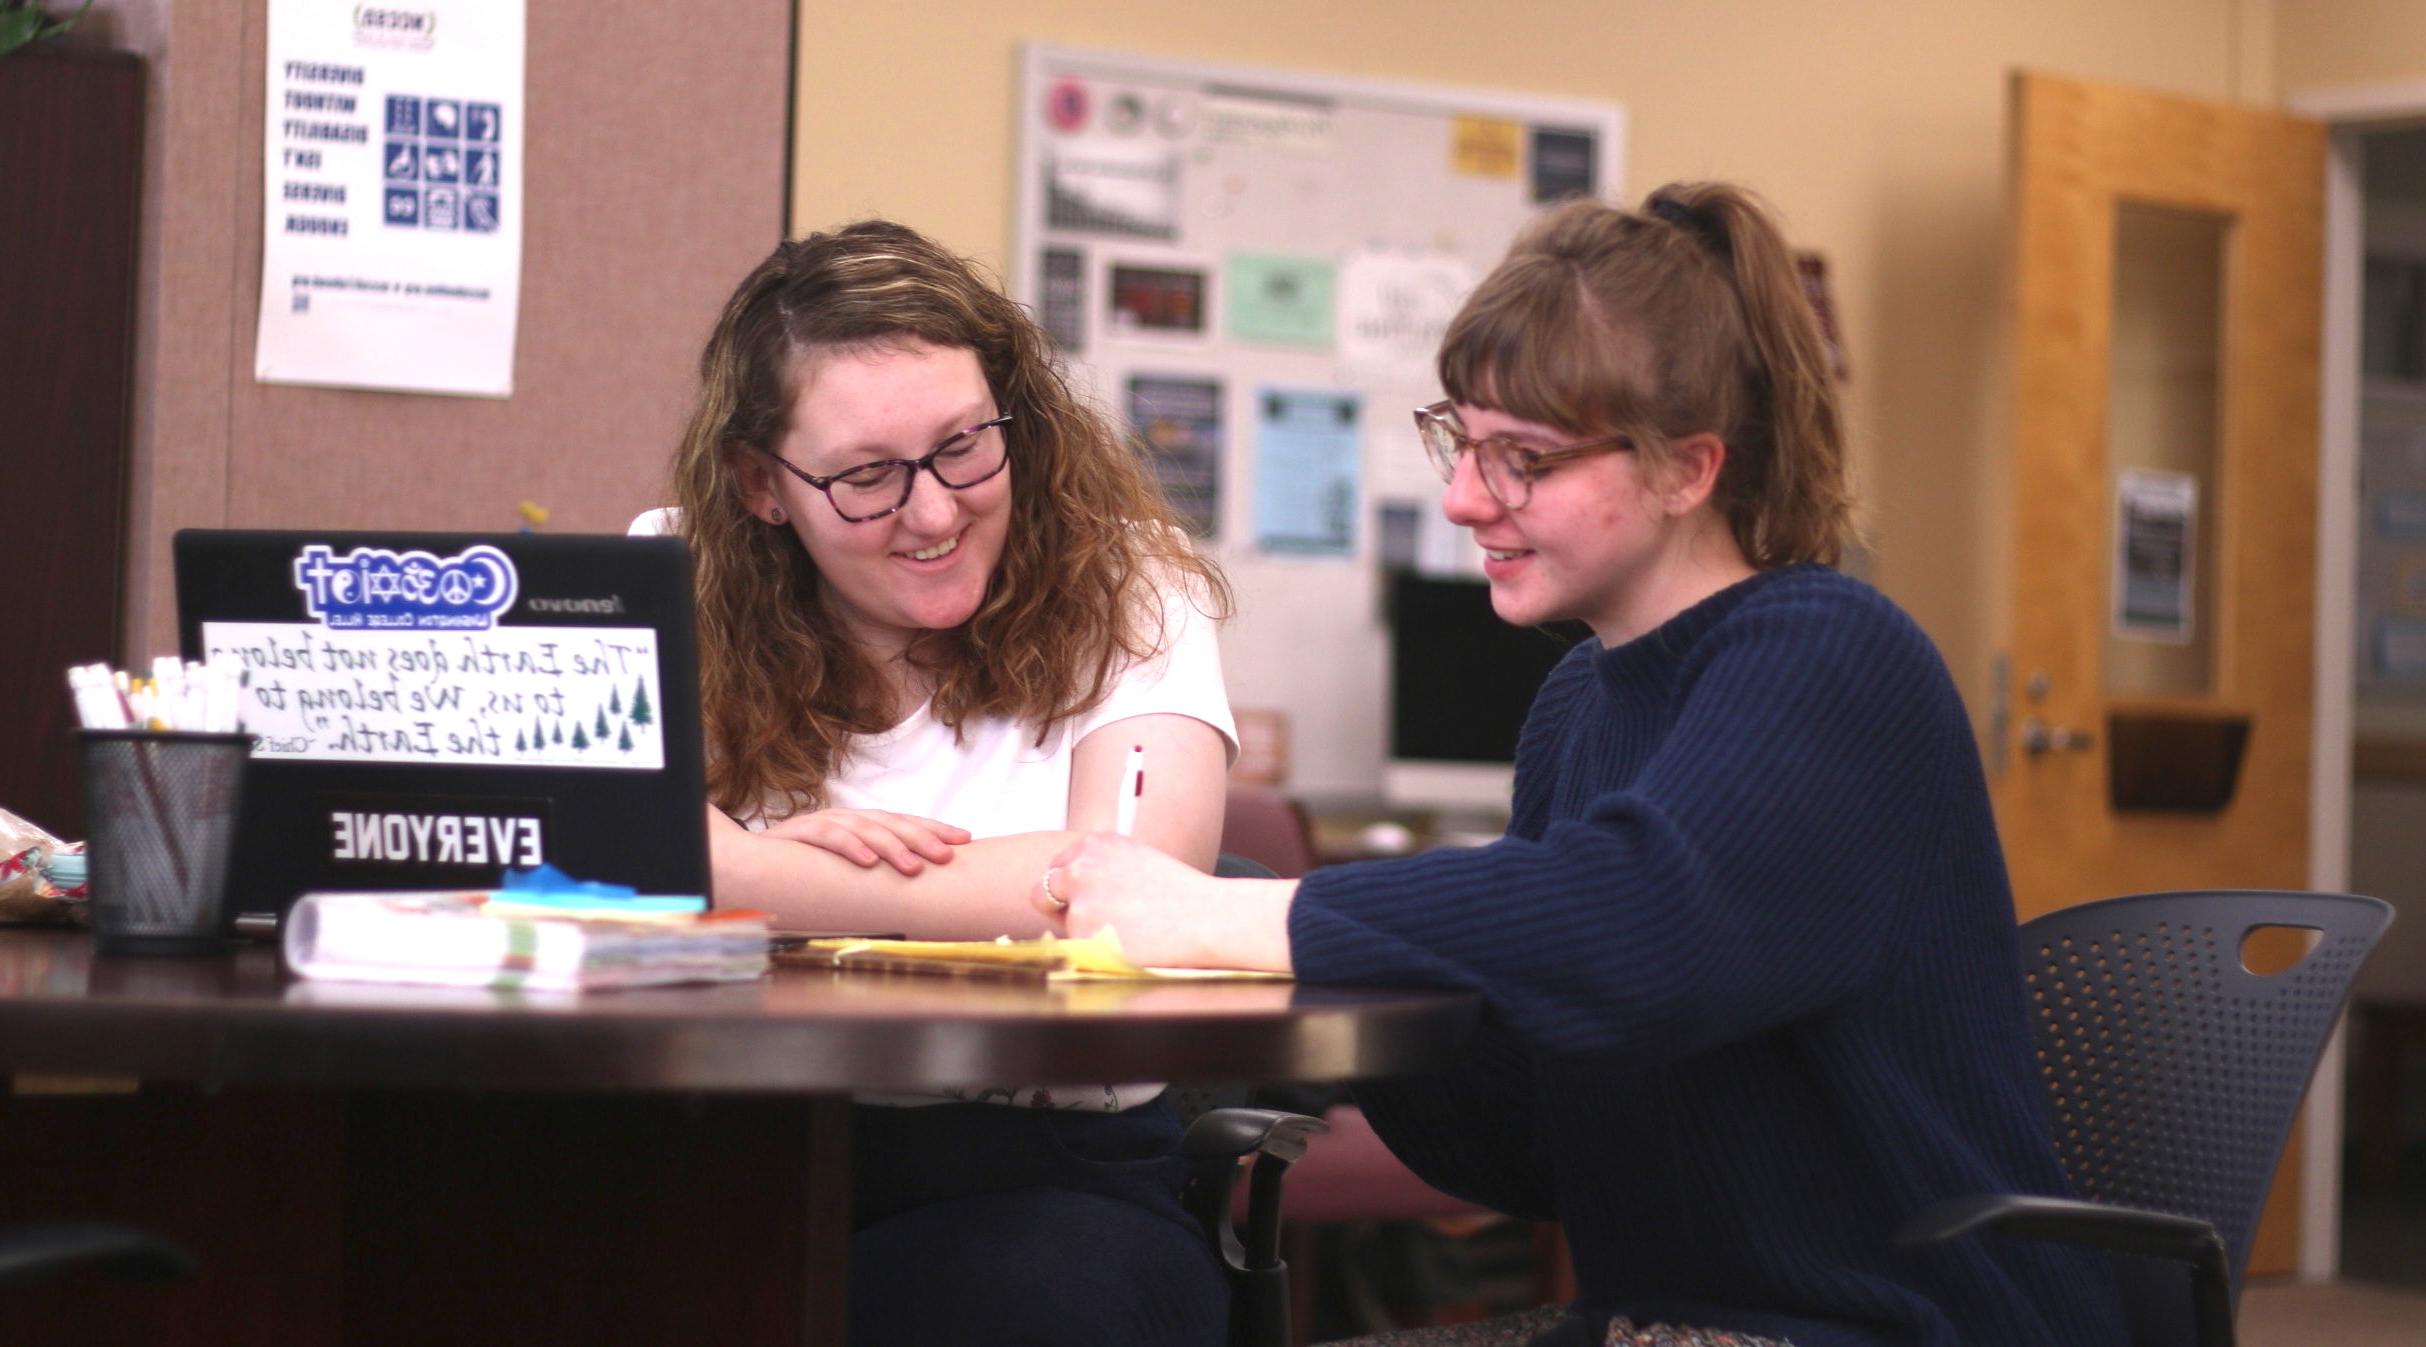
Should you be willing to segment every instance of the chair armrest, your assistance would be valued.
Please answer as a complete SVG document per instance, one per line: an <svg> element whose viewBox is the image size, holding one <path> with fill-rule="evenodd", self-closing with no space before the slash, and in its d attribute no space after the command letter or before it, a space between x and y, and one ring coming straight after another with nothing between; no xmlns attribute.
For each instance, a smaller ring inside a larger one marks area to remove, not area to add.
<svg viewBox="0 0 2426 1347"><path fill-rule="evenodd" d="M1305 1154L1309 1136L1329 1130L1321 1119L1269 1109L1221 1108L1206 1111L1188 1125L1180 1148L1192 1171L1182 1199L1222 1261L1232 1288L1230 1341L1235 1344L1288 1342L1287 1265L1278 1257L1282 1185L1287 1169ZM1241 1238L1231 1218L1231 1193L1241 1159L1253 1154L1245 1238Z"/></svg>
<svg viewBox="0 0 2426 1347"><path fill-rule="evenodd" d="M1235 1160L1257 1153L1272 1154L1291 1164L1304 1156L1308 1136L1330 1130L1326 1122L1305 1115L1261 1108L1230 1107L1206 1110L1189 1125L1182 1139L1181 1154L1192 1160L1224 1157Z"/></svg>
<svg viewBox="0 0 2426 1347"><path fill-rule="evenodd" d="M1982 1229L2194 1264L2211 1251L2220 1259L2224 1250L2220 1236L2210 1223L2189 1217L2063 1198L2013 1195L1975 1195L1938 1202L1914 1216L1896 1234L1898 1244L1936 1243Z"/></svg>
<svg viewBox="0 0 2426 1347"><path fill-rule="evenodd" d="M1182 1139L1181 1152L1193 1171L1183 1199L1225 1261L1241 1272L1257 1272L1277 1266L1282 1183L1288 1167L1304 1156L1309 1137L1330 1130L1323 1119L1259 1108L1221 1108L1208 1111L1192 1121ZM1231 1221L1231 1192L1240 1160L1251 1154L1256 1158L1251 1173L1246 1236L1242 1240Z"/></svg>
<svg viewBox="0 0 2426 1347"><path fill-rule="evenodd" d="M164 1240L135 1229L94 1223L74 1223L0 1228L0 1282L26 1281L90 1266L117 1280L166 1282L189 1276L193 1266L189 1254Z"/></svg>
<svg viewBox="0 0 2426 1347"><path fill-rule="evenodd" d="M2179 1215L2064 1198L2020 1195L1975 1195L1938 1202L1911 1217L1896 1233L1896 1243L1907 1245L1941 1242L1980 1230L2043 1239L2186 1264L2190 1266L2197 1341L2204 1347L2231 1347L2233 1332L2229 1254L2220 1235L2209 1222Z"/></svg>

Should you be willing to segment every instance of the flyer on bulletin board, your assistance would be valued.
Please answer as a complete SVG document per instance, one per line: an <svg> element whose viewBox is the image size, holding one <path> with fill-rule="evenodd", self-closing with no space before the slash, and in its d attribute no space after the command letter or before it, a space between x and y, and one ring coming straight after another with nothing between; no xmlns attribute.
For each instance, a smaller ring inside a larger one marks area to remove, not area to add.
<svg viewBox="0 0 2426 1347"><path fill-rule="evenodd" d="M525 18L522 0L423 0L411 7L358 6L327 0L269 0L264 130L264 245L255 370L260 381L497 397L510 396L518 311L522 213Z"/></svg>
<svg viewBox="0 0 2426 1347"><path fill-rule="evenodd" d="M1358 505L1362 437L1362 397L1351 390L1311 390L1268 387L1259 390L1255 448L1255 544L1264 552L1314 556L1348 557L1354 554L1354 523Z"/></svg>
<svg viewBox="0 0 2426 1347"><path fill-rule="evenodd" d="M1219 532L1223 385L1218 379L1139 374L1128 379L1128 419L1146 449L1150 463L1168 498L1193 535L1209 539Z"/></svg>
<svg viewBox="0 0 2426 1347"><path fill-rule="evenodd" d="M1434 250L1363 248L1352 251L1340 267L1337 282L1338 363L1349 380L1382 385L1423 385L1433 377L1433 362L1453 317L1479 281L1480 273L1456 256Z"/></svg>
<svg viewBox="0 0 2426 1347"><path fill-rule="evenodd" d="M1243 252L1230 255L1226 268L1228 334L1237 340L1327 349L1333 344L1335 273L1330 260L1271 253Z"/></svg>

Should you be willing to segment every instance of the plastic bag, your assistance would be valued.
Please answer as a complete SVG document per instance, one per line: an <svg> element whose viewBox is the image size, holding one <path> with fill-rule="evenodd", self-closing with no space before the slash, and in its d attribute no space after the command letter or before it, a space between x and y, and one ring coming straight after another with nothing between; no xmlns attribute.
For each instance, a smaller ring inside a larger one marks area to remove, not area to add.
<svg viewBox="0 0 2426 1347"><path fill-rule="evenodd" d="M87 889L83 843L65 843L33 823L0 809L0 922L57 924L83 921Z"/></svg>

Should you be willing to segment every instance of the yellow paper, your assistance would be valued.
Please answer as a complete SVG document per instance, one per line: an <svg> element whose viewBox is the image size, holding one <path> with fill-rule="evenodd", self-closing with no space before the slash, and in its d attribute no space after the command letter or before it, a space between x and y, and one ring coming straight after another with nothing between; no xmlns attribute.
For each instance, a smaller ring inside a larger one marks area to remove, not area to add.
<svg viewBox="0 0 2426 1347"><path fill-rule="evenodd" d="M957 964L993 964L1011 968L1041 968L1052 981L1106 981L1170 979L1219 980L1286 980L1288 975L1254 970L1145 967L1128 962L1115 932L1108 927L1093 937L1061 938L1049 935L1030 940L958 941L928 941L838 938L807 941L806 947L841 955L861 951L890 958Z"/></svg>
<svg viewBox="0 0 2426 1347"><path fill-rule="evenodd" d="M1514 178L1520 170L1521 128L1517 123L1497 119L1467 116L1454 119L1452 130L1452 165L1457 173L1490 178Z"/></svg>

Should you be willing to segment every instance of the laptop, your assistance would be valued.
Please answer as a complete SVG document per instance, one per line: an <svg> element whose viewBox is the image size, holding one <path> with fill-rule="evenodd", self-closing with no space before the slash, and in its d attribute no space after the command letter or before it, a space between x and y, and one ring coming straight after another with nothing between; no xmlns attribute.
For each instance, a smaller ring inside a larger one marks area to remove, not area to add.
<svg viewBox="0 0 2426 1347"><path fill-rule="evenodd" d="M173 542L181 648L186 659L229 656L244 668L244 729L255 735L230 874L231 910L242 928L282 915L304 891L496 887L506 869L549 863L572 877L628 885L644 894L710 894L690 557L675 537L186 529Z"/></svg>

